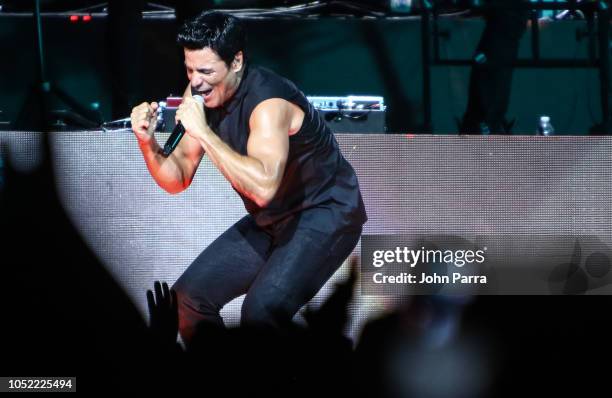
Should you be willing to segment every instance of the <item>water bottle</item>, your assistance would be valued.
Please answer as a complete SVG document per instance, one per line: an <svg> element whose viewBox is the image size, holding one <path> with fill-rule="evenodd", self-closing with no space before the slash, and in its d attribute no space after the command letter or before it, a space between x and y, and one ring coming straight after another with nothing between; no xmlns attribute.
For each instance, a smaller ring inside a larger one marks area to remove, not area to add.
<svg viewBox="0 0 612 398"><path fill-rule="evenodd" d="M554 129L550 121L550 117L544 115L539 118L541 119L540 120L539 125L537 131L537 135L547 136L554 135Z"/></svg>
<svg viewBox="0 0 612 398"><path fill-rule="evenodd" d="M487 124L483 122L481 122L479 126L480 128L480 133L483 135L490 135L490 130Z"/></svg>

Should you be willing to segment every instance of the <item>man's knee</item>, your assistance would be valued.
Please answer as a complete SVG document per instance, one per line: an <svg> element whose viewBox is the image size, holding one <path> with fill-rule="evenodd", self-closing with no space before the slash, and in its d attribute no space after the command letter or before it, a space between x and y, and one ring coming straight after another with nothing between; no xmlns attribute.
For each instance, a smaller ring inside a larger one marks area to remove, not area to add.
<svg viewBox="0 0 612 398"><path fill-rule="evenodd" d="M189 298L185 295L183 290L179 289L178 290L175 285L171 288L175 290L177 299L178 319L178 330L184 342L188 342L193 336L198 320L197 314L193 310L191 304L189 304Z"/></svg>
<svg viewBox="0 0 612 398"><path fill-rule="evenodd" d="M179 280L178 278L171 287L171 290L175 291L177 294L178 295L180 291L182 293L184 290L184 284L179 276Z"/></svg>
<svg viewBox="0 0 612 398"><path fill-rule="evenodd" d="M220 307L218 304L214 303L202 296L201 291L197 294L190 289L189 284L184 284L178 281L171 288L176 292L180 335L186 344L192 339L201 323L205 322L216 326L223 327L223 321L219 313Z"/></svg>
<svg viewBox="0 0 612 398"><path fill-rule="evenodd" d="M222 305L216 302L212 294L214 287L207 284L195 283L186 278L180 277L171 288L176 292L179 308L186 306L190 307L197 311L202 311L206 312L210 310L219 311Z"/></svg>
<svg viewBox="0 0 612 398"><path fill-rule="evenodd" d="M290 326L294 314L300 309L296 306L291 304L280 296L276 296L266 295L255 292L251 292L246 296L241 309L241 326L266 329L279 329Z"/></svg>

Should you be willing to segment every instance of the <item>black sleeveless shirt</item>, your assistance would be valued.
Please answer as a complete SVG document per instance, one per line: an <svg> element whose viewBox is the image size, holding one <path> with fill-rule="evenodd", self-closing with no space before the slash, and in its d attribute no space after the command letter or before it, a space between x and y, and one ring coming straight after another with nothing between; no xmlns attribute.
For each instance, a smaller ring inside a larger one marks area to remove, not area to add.
<svg viewBox="0 0 612 398"><path fill-rule="evenodd" d="M281 98L300 106L305 115L301 127L297 133L289 137L289 152L284 174L277 193L268 205L262 208L236 190L241 197L247 210L259 226L269 228L290 216L308 209L324 209L324 212L311 212L318 215L310 218L309 226L318 229L328 230L330 225L340 228L355 228L365 224L367 218L356 174L353 168L341 154L337 141L317 111L307 100L304 94L290 81L265 68L247 64L237 91L226 103L217 108L206 108L207 121L212 130L233 149L243 155L247 155L247 142L249 134L249 119L254 108L263 101L272 98Z"/></svg>

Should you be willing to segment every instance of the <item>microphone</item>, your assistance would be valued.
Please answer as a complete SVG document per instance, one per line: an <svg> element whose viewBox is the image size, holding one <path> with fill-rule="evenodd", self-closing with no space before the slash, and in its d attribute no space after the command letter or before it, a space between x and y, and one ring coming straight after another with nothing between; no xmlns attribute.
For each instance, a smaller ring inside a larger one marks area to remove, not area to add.
<svg viewBox="0 0 612 398"><path fill-rule="evenodd" d="M174 150L177 146L184 135L185 134L185 130L180 120L179 120L175 126L171 134L165 144L163 150L163 155L166 157L170 155ZM201 95L193 95L193 97L199 104L203 104L204 100Z"/></svg>

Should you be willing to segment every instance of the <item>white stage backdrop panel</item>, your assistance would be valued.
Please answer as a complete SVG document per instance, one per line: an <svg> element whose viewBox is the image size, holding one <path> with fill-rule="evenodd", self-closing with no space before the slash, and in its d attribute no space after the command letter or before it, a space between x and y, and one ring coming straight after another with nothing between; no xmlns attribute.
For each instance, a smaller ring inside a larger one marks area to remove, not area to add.
<svg viewBox="0 0 612 398"><path fill-rule="evenodd" d="M343 153L357 171L369 219L363 234L418 234L515 236L540 235L571 236L588 235L612 247L612 139L608 137L426 136L336 134ZM205 157L190 188L181 194L171 195L159 188L149 174L132 133L128 131L108 133L94 131L52 134L54 163L61 199L70 217L88 243L146 315L145 291L151 288L154 280L164 280L172 284L197 255L222 232L246 213L241 200L211 162ZM364 297L358 294L350 308L353 318L348 334L355 338L365 320L399 300L391 297ZM1 133L10 148L32 150L33 134ZM228 325L238 324L242 296L226 306L221 313ZM329 294L335 281L345 278L348 270L343 266L311 303L316 306ZM14 153L23 162L35 162L36 155L20 156ZM167 136L162 134L157 138L163 142Z"/></svg>

